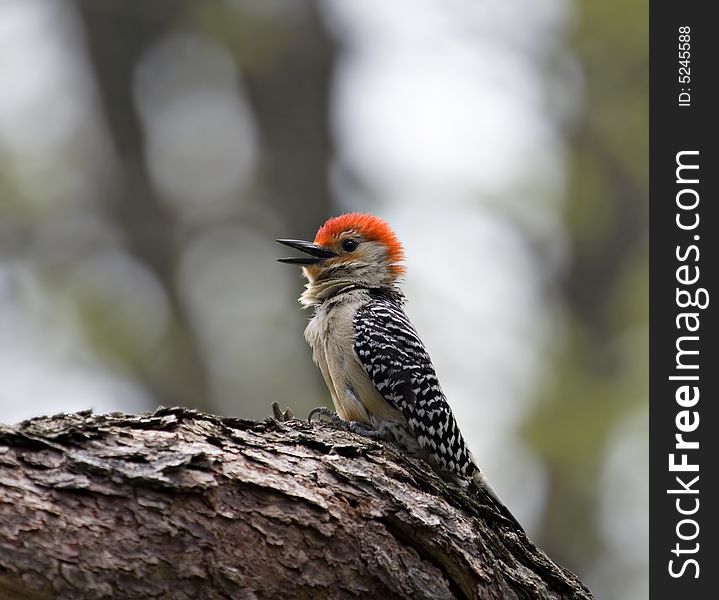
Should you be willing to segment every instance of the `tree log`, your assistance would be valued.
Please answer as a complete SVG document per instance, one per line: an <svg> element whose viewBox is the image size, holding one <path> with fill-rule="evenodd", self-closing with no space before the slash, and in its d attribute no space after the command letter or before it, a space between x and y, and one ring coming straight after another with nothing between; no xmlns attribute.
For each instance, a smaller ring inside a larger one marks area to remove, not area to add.
<svg viewBox="0 0 719 600"><path fill-rule="evenodd" d="M0 599L83 598L339 598L466 598L589 599L592 593L572 574L552 561L523 534L516 531L491 508L491 503L443 481L423 461L404 457L391 445L364 438L325 423L270 419L260 422L214 416L180 408L164 409L141 415L79 413L38 418L13 426L0 426Z"/></svg>

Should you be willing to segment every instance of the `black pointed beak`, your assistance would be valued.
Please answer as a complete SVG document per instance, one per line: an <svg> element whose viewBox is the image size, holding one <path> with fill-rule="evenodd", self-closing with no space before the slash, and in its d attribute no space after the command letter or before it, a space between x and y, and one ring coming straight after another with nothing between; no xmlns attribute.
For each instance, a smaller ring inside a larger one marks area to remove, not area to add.
<svg viewBox="0 0 719 600"><path fill-rule="evenodd" d="M282 258L276 259L280 262L287 264L309 265L318 263L338 255L336 253L312 242L300 240L286 239L278 239L277 242L284 245L302 251L310 256L304 257L298 257Z"/></svg>

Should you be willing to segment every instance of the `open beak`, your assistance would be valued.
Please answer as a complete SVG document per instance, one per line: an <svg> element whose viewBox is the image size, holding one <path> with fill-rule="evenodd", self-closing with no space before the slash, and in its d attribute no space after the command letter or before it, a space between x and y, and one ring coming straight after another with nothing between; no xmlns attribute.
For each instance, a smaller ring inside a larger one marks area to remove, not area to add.
<svg viewBox="0 0 719 600"><path fill-rule="evenodd" d="M312 242L300 240L286 239L278 239L277 242L284 245L301 251L310 256L304 257L298 257L282 258L276 259L280 262L288 264L306 265L310 265L318 263L338 255L336 253Z"/></svg>

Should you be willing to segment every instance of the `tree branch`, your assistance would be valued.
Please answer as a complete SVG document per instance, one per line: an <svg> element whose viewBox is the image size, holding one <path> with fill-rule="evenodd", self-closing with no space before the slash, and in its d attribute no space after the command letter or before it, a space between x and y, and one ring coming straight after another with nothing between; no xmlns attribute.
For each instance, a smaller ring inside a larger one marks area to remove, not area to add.
<svg viewBox="0 0 719 600"><path fill-rule="evenodd" d="M88 412L34 419L13 427L0 425L0 598L339 598L360 595L367 598L591 598L590 592L575 576L556 564L523 535L515 532L486 504L438 478L422 461L405 458L394 448L323 424L269 419L260 423L174 408L143 415L95 415Z"/></svg>

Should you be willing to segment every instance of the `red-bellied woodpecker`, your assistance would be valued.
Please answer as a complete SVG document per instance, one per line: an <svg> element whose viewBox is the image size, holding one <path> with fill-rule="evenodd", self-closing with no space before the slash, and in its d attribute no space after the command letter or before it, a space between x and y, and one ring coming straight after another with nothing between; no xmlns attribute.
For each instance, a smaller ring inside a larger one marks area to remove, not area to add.
<svg viewBox="0 0 719 600"><path fill-rule="evenodd" d="M402 247L396 235L382 219L370 214L351 213L330 219L318 230L314 242L286 239L276 241L306 253L304 257L280 258L280 262L300 265L308 282L299 301L306 307L314 307L315 312L305 331L305 336L328 387L338 416L349 430L368 436L391 440L411 455L423 457L441 474L464 487L471 483L487 492L501 514L521 530L520 525L486 482L464 440L451 409L441 389L431 360L416 331L403 310L404 296L397 283L404 271ZM315 409L310 416L319 413L334 417L328 409Z"/></svg>

